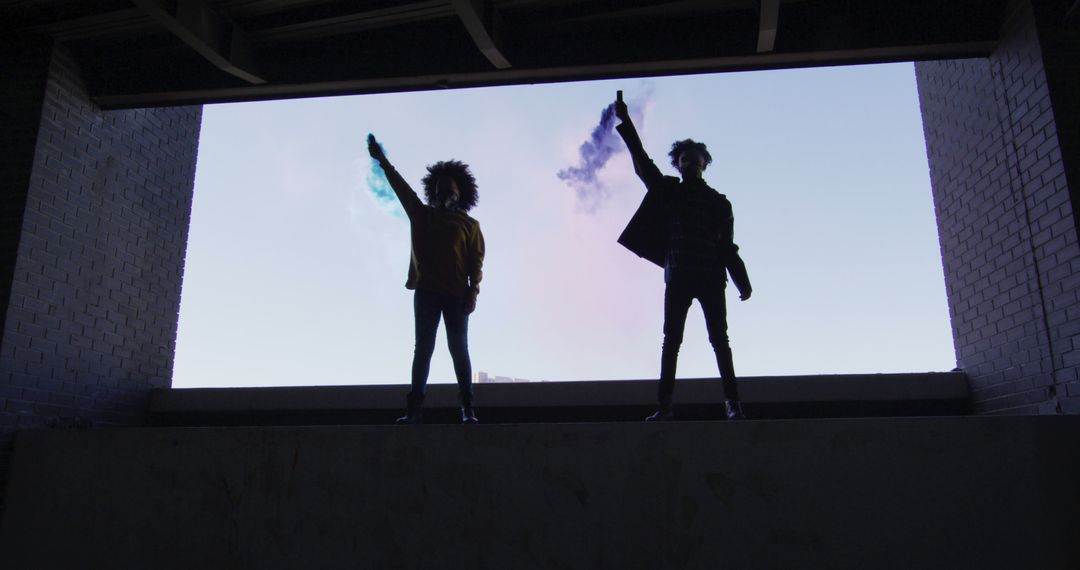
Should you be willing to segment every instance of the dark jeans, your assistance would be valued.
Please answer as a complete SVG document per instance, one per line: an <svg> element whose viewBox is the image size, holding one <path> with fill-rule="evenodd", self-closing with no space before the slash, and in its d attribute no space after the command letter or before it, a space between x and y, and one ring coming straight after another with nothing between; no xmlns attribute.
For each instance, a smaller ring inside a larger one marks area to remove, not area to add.
<svg viewBox="0 0 1080 570"><path fill-rule="evenodd" d="M725 291L724 282L712 281L669 282L665 291L664 320L664 336L658 397L661 402L670 402L674 387L678 355L683 336L687 314L694 298L699 300L703 310L710 342L715 352L725 397L730 400L738 400L738 394L732 354L727 333Z"/></svg>
<svg viewBox="0 0 1080 570"><path fill-rule="evenodd" d="M431 359L434 352L440 318L445 318L447 339L456 374L460 396L464 402L471 402L472 396L471 377L472 373L468 347L468 316L464 310L464 298L442 293L417 289L414 296L415 334L415 349L412 370L412 387L409 398L423 397L426 387Z"/></svg>

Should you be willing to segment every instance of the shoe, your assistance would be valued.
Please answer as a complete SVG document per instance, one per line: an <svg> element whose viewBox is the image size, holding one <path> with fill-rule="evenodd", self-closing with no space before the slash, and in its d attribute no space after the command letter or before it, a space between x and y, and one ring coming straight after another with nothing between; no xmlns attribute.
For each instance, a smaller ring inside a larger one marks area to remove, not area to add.
<svg viewBox="0 0 1080 570"><path fill-rule="evenodd" d="M461 420L461 424L477 424L478 422L473 406L473 399L474 395L470 389L469 391L463 393L459 391L458 395L460 404Z"/></svg>
<svg viewBox="0 0 1080 570"><path fill-rule="evenodd" d="M407 397L407 408L406 415L396 419L394 424L403 425L415 425L422 424L422 410L423 396L415 397L410 393Z"/></svg>
<svg viewBox="0 0 1080 570"><path fill-rule="evenodd" d="M673 413L669 411L665 412L662 410L658 410L644 420L646 421L652 422L655 421L673 421Z"/></svg>
<svg viewBox="0 0 1080 570"><path fill-rule="evenodd" d="M672 421L674 418L671 402L661 402L656 412L647 417L645 421Z"/></svg>
<svg viewBox="0 0 1080 570"><path fill-rule="evenodd" d="M725 400L726 415L728 420L742 420L746 419L742 409L741 403L737 400Z"/></svg>

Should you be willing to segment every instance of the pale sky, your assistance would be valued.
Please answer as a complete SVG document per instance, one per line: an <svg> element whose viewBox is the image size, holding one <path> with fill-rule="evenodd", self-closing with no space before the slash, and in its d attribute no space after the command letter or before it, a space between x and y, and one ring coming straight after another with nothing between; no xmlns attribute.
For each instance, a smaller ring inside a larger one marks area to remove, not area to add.
<svg viewBox="0 0 1080 570"><path fill-rule="evenodd" d="M380 138L396 167L419 192L425 165L452 157L470 164L479 184L480 203L471 213L481 224L488 250L477 310L470 319L470 345L474 371L538 380L646 379L658 376L662 324L663 270L627 252L615 240L645 193L623 148L598 173L605 197L585 206L556 173L578 163L578 150L619 88L642 118L638 125L647 149L664 172L675 174L665 155L673 140L690 137L707 143L714 160L704 179L734 203L736 237L754 285L753 299L739 303L734 287L728 287L729 329L739 376L950 370L955 364L913 67L907 63L345 97L205 106L176 350L174 387L360 384L408 384L413 345L412 292L404 289L409 249L408 222L377 199L368 182L367 132ZM717 376L699 305L689 312L678 377ZM441 328L430 382L452 382L453 371Z"/></svg>

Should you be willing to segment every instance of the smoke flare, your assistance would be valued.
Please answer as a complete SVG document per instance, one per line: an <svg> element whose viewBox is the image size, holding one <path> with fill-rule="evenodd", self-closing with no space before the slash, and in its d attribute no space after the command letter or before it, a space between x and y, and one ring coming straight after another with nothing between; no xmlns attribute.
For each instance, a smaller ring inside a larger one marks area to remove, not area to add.
<svg viewBox="0 0 1080 570"><path fill-rule="evenodd" d="M387 180L384 170L376 160L370 159L371 166L366 178L367 184L372 195L378 204L385 210L397 217L404 217L404 212ZM368 133L368 143L375 142L374 134ZM381 150L386 154L384 149L381 144L376 143Z"/></svg>
<svg viewBox="0 0 1080 570"><path fill-rule="evenodd" d="M593 128L590 138L582 144L579 150L580 158L578 165L569 167L558 172L558 177L574 190L579 200L587 210L592 211L609 195L598 178L598 173L614 154L622 150L624 145L614 130L615 120L615 103L606 106L601 113L599 124Z"/></svg>

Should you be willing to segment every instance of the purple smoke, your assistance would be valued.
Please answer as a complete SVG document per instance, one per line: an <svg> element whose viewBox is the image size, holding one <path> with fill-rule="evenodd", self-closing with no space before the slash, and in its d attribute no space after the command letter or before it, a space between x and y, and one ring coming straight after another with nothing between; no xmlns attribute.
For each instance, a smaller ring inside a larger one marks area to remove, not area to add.
<svg viewBox="0 0 1080 570"><path fill-rule="evenodd" d="M593 130L589 139L581 145L579 165L566 168L558 172L558 177L574 190L580 202L590 211L594 210L608 194L597 176L599 171L614 154L624 149L625 145L614 129L616 121L614 102L602 111L599 123Z"/></svg>

